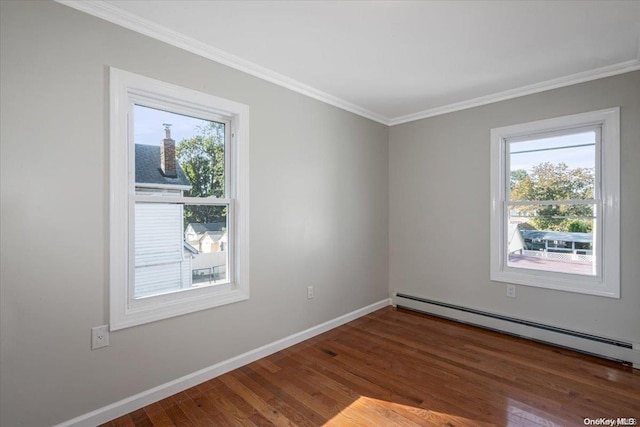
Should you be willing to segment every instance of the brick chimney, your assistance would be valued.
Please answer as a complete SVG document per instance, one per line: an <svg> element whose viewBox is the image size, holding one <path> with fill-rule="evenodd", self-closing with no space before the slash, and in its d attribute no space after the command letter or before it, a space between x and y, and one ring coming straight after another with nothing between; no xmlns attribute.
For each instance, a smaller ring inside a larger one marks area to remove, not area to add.
<svg viewBox="0 0 640 427"><path fill-rule="evenodd" d="M163 175L167 177L177 177L176 166L176 162L175 141L171 139L170 124L162 124L165 128L165 139L162 140L161 145L161 162L160 169Z"/></svg>

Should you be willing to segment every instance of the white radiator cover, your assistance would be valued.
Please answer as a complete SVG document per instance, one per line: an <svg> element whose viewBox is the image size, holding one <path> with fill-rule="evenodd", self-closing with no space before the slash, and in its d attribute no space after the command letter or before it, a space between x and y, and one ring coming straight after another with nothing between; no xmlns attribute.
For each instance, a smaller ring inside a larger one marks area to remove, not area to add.
<svg viewBox="0 0 640 427"><path fill-rule="evenodd" d="M404 308L432 315L497 331L575 350L630 364L636 369L640 369L640 344L628 342L587 334L505 316L432 300L398 292L393 297L393 305L400 308Z"/></svg>

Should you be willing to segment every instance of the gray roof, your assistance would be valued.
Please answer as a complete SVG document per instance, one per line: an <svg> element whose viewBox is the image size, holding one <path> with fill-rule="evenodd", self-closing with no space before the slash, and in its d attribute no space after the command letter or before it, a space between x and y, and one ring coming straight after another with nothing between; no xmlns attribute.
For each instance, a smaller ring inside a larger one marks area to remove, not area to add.
<svg viewBox="0 0 640 427"><path fill-rule="evenodd" d="M207 232L219 232L226 228L227 226L225 222L218 222L214 223L191 223L187 226L191 226L194 231L198 234L203 234Z"/></svg>
<svg viewBox="0 0 640 427"><path fill-rule="evenodd" d="M160 146L156 146L139 144L135 144L135 180L136 184L155 184L183 186L191 186L190 182L184 173L178 162L176 162L176 170L177 176L173 178L169 177L163 175L160 168L161 163Z"/></svg>
<svg viewBox="0 0 640 427"><path fill-rule="evenodd" d="M537 231L531 224L527 223L519 223L518 225L517 223L517 227L520 231L531 230L535 230Z"/></svg>
<svg viewBox="0 0 640 427"><path fill-rule="evenodd" d="M205 236L209 236L213 241L218 241L224 236L225 232L223 231L207 231L202 235L201 239L205 237Z"/></svg>
<svg viewBox="0 0 640 427"><path fill-rule="evenodd" d="M592 242L592 233L565 232L549 231L529 230L521 231L523 238L528 239L534 239L559 241L572 242L578 242L587 243Z"/></svg>
<svg viewBox="0 0 640 427"><path fill-rule="evenodd" d="M183 248L195 255L199 254L199 251L194 247L185 241L183 241Z"/></svg>

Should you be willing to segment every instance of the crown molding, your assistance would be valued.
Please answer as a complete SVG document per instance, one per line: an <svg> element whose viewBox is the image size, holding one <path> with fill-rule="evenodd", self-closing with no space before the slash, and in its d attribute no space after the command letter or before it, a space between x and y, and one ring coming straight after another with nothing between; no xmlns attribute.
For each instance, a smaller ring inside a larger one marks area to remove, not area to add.
<svg viewBox="0 0 640 427"><path fill-rule="evenodd" d="M403 116L396 117L389 120L389 126L392 126L449 113L506 100L585 82L629 72L640 70L640 59L636 59L627 61L546 81L526 86L472 99L446 105Z"/></svg>
<svg viewBox="0 0 640 427"><path fill-rule="evenodd" d="M55 0L56 2L150 37L243 72L320 101L385 125L389 125L389 118L312 87L262 66L246 60L187 36L130 13L101 0L90 1L82 0Z"/></svg>
<svg viewBox="0 0 640 427"><path fill-rule="evenodd" d="M229 53L130 13L101 0L55 0L56 2L174 46L272 83L360 116L388 126L392 126L493 103L598 79L634 71L640 70L640 38L639 45L638 59L631 60L546 81L429 109L406 115L390 118L317 89L269 69Z"/></svg>

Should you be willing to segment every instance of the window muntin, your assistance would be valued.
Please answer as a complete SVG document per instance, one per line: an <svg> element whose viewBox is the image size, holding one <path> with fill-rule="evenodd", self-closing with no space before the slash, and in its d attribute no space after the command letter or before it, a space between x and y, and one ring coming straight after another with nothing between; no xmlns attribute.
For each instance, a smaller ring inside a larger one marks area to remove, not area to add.
<svg viewBox="0 0 640 427"><path fill-rule="evenodd" d="M111 73L110 224L110 292L111 330L118 329L247 299L249 295L248 240L248 106L112 68ZM148 160L152 156L151 168L142 159Z"/></svg>
<svg viewBox="0 0 640 427"><path fill-rule="evenodd" d="M620 275L619 268L619 191L619 108L610 109L491 129L491 280L619 298Z"/></svg>

